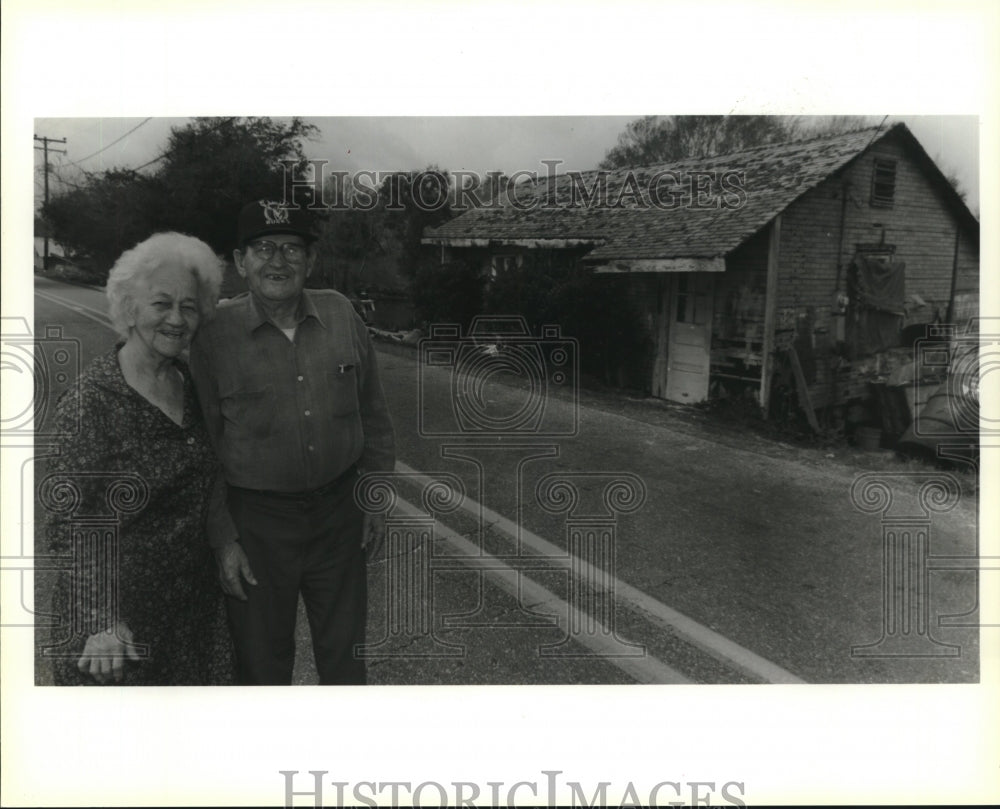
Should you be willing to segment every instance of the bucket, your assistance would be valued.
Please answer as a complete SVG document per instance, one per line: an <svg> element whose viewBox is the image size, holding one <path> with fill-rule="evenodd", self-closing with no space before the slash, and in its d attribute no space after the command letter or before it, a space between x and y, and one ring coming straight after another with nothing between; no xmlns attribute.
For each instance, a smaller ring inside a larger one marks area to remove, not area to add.
<svg viewBox="0 0 1000 809"><path fill-rule="evenodd" d="M855 439L858 446L862 449L868 451L879 450L882 437L882 431L880 428L867 426L859 426L855 432Z"/></svg>

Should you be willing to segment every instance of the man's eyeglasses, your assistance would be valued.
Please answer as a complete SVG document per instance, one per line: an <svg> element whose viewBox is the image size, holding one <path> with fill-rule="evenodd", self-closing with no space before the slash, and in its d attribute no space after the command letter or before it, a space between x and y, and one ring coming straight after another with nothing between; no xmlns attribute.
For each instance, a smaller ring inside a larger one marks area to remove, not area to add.
<svg viewBox="0 0 1000 809"><path fill-rule="evenodd" d="M249 243L249 248L258 259L266 261L271 260L279 249L284 259L290 263L299 263L305 260L307 250L306 246L295 242L285 242L279 245L266 239Z"/></svg>

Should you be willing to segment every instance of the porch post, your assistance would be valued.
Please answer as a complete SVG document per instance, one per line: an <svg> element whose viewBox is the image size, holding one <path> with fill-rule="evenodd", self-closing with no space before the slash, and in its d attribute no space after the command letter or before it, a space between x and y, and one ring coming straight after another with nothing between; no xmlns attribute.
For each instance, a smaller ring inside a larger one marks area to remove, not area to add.
<svg viewBox="0 0 1000 809"><path fill-rule="evenodd" d="M670 309L669 305L671 277L669 273L659 273L652 276L657 289L656 317L655 321L656 337L656 342L651 391L653 396L657 398L665 398L666 394L668 354L668 329Z"/></svg>
<svg viewBox="0 0 1000 809"><path fill-rule="evenodd" d="M777 302L777 284L779 257L781 221L780 213L772 222L769 232L765 301L765 311L762 356L761 378L759 394L759 400L765 419L768 415L771 381L774 369L775 330Z"/></svg>

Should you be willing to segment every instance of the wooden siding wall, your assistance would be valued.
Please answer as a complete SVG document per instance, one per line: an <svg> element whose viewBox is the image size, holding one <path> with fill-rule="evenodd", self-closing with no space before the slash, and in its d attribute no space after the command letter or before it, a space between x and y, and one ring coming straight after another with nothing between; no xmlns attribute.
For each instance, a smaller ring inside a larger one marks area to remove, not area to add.
<svg viewBox="0 0 1000 809"><path fill-rule="evenodd" d="M792 339L799 348L813 349L807 363L810 395L816 407L845 397L846 390L832 390L831 349L838 337L837 318L834 314L836 292L847 292L847 272L857 243L874 244L881 241L884 227L886 244L896 245L895 257L905 263L906 295L917 294L945 318L951 288L957 220L945 204L943 196L895 138L885 138L840 175L829 178L789 207L784 214L779 267L778 330L794 328ZM890 208L870 206L870 193L874 159L879 158L896 160L895 204ZM977 246L964 231L960 238L956 292L976 292L979 285L979 259ZM847 194L841 247L842 194L846 186Z"/></svg>

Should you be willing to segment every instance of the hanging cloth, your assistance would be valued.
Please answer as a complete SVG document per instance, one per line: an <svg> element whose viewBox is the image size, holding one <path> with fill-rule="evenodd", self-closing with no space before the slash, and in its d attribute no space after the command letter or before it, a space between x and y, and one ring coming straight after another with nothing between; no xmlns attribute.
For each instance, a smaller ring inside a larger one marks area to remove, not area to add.
<svg viewBox="0 0 1000 809"><path fill-rule="evenodd" d="M854 350L857 357L878 352L899 345L901 330L905 315L905 262L858 253L853 260L853 295L856 306Z"/></svg>

